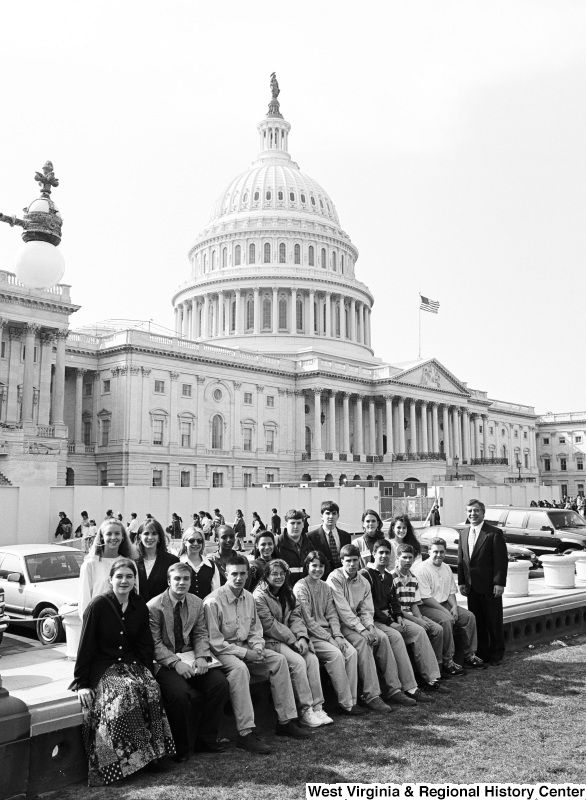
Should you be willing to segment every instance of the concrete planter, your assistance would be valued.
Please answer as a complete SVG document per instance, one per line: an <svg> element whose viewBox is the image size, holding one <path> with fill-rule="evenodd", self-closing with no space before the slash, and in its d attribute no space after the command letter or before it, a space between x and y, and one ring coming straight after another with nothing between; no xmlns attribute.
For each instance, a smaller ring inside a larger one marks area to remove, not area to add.
<svg viewBox="0 0 586 800"><path fill-rule="evenodd" d="M78 651L82 627L82 621L79 616L77 604L65 604L59 608L59 613L63 615L62 619L66 637L66 657L71 660L76 660Z"/></svg>
<svg viewBox="0 0 586 800"><path fill-rule="evenodd" d="M544 577L545 585L550 588L561 589L571 589L575 588L575 562L573 558L560 555L546 555L541 558L544 570Z"/></svg>
<svg viewBox="0 0 586 800"><path fill-rule="evenodd" d="M576 578L577 582L586 582L586 554L583 555L575 560L576 574Z"/></svg>
<svg viewBox="0 0 586 800"><path fill-rule="evenodd" d="M519 561L511 561L508 565L508 571L506 584L504 592L504 597L524 597L529 595L529 574L530 562L525 560Z"/></svg>

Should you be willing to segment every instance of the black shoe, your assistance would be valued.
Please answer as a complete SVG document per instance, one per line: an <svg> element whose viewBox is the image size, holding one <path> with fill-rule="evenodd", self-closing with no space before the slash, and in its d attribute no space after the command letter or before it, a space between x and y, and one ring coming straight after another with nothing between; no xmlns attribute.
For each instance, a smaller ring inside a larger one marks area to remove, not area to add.
<svg viewBox="0 0 586 800"><path fill-rule="evenodd" d="M278 723L276 729L276 736L287 736L292 738L303 739L311 738L311 733L301 728L295 720L291 720L286 723Z"/></svg>
<svg viewBox="0 0 586 800"><path fill-rule="evenodd" d="M424 693L419 689L414 690L416 691L406 693L407 697L414 699L418 703L430 703L434 702L434 698L427 695L429 694Z"/></svg>
<svg viewBox="0 0 586 800"><path fill-rule="evenodd" d="M260 740L253 732L244 736L238 734L236 744L236 746L251 753L260 754L269 754L273 751L269 746Z"/></svg>
<svg viewBox="0 0 586 800"><path fill-rule="evenodd" d="M357 716L364 715L368 713L366 709L358 705L354 705L352 708L348 709L339 705L338 709L338 713L349 716Z"/></svg>
<svg viewBox="0 0 586 800"><path fill-rule="evenodd" d="M438 680L432 683L426 683L420 686L421 691L426 693L449 694L450 690L443 686Z"/></svg>
<svg viewBox="0 0 586 800"><path fill-rule="evenodd" d="M482 670L487 669L487 664L480 658L477 655L473 654L464 658L463 665L465 669Z"/></svg>
<svg viewBox="0 0 586 800"><path fill-rule="evenodd" d="M194 748L195 752L200 752L221 753L226 751L226 745L218 741L214 741L199 739L197 739Z"/></svg>
<svg viewBox="0 0 586 800"><path fill-rule="evenodd" d="M188 752L187 754L177 755L173 756L173 761L176 763L184 763L188 761L190 757Z"/></svg>
<svg viewBox="0 0 586 800"><path fill-rule="evenodd" d="M499 658L492 658L490 662L491 666L501 666L503 662L503 658L501 657Z"/></svg>

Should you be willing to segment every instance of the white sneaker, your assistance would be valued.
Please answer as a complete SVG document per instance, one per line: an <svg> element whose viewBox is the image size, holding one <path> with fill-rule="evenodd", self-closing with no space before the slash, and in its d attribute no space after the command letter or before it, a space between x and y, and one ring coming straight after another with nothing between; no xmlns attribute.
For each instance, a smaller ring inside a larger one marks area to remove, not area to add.
<svg viewBox="0 0 586 800"><path fill-rule="evenodd" d="M327 715L327 713L322 709L317 712L314 708L314 713L321 722L325 725L333 724L333 719Z"/></svg>
<svg viewBox="0 0 586 800"><path fill-rule="evenodd" d="M314 728L319 727L325 723L323 722L312 708L309 708L299 716L299 724L302 725Z"/></svg>

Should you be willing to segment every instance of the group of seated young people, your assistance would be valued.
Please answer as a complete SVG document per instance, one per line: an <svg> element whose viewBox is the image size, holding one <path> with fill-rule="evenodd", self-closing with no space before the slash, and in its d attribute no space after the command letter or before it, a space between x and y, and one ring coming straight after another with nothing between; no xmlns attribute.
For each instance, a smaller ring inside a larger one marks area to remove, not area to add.
<svg viewBox="0 0 586 800"><path fill-rule="evenodd" d="M433 539L428 560L422 563L419 544L407 516L395 519L388 539L383 536L381 516L370 508L362 514L363 534L352 542L352 535L338 527L339 509L334 501L323 502L320 525L303 533L304 513L299 509L286 512L284 533L258 532L250 559L234 551L234 530L225 524L218 528L218 551L206 556L204 534L196 528L186 529L178 557L168 552L163 527L152 518L140 528L134 551L123 526L114 517L103 522L81 571L80 603L83 625L73 684L84 710L84 741L88 755L90 785L110 784L169 754L179 763L188 760L191 750L223 752L219 729L225 703L231 701L237 730L236 746L251 753L268 754L272 747L256 736L249 676L268 678L277 717L276 735L307 740L311 730L335 722L324 710L320 666L327 672L337 699L337 713L349 716L391 713L397 706L415 707L449 691L443 681L485 666L475 654L476 634L474 615L457 605L455 583L450 568L444 564L445 541ZM464 668L454 661L454 630L464 638Z"/></svg>

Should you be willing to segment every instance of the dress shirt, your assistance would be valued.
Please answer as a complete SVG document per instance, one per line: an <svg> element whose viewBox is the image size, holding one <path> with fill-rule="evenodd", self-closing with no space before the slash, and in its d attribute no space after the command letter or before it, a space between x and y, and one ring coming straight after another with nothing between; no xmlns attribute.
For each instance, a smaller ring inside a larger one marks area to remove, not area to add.
<svg viewBox="0 0 586 800"><path fill-rule="evenodd" d="M264 640L262 626L258 616L254 599L251 593L243 589L239 596L235 595L231 588L225 585L208 595L204 601L204 613L210 636L210 645L214 654L219 656L232 655L244 659L247 649L264 649Z"/></svg>
<svg viewBox="0 0 586 800"><path fill-rule="evenodd" d="M474 549L476 543L482 527L483 523L478 524L480 525L473 526L471 525L469 530L468 537L468 552L470 557L472 556Z"/></svg>

